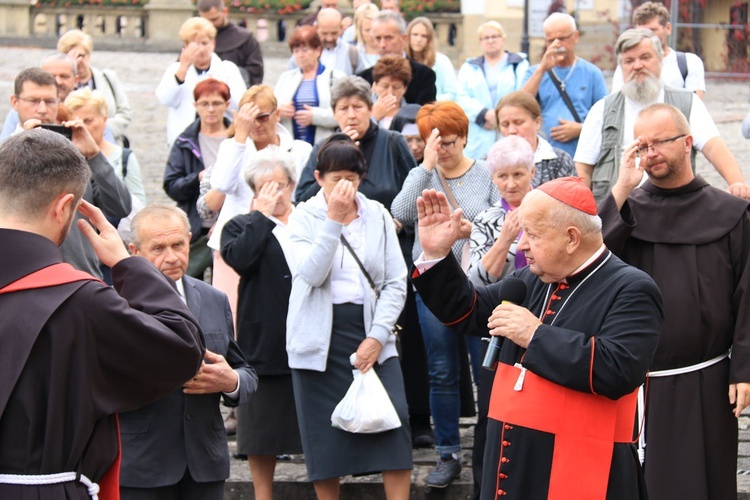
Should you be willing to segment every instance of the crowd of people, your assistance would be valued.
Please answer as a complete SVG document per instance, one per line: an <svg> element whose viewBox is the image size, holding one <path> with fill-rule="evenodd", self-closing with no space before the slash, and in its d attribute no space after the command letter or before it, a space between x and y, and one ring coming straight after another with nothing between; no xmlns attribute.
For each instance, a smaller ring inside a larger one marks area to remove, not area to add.
<svg viewBox="0 0 750 500"><path fill-rule="evenodd" d="M669 13L660 2L642 3L615 45L618 65L610 93L601 70L575 53L582 36L572 15L553 12L543 23L545 50L538 64L506 48L506 32L498 21L483 22L475 32L482 53L459 64L439 51L434 27L426 16L406 22L394 0L354 0L351 20L328 0L288 32L289 65L276 82L265 81L261 48L251 32L230 22L224 0L197 0L197 13L180 27L181 50L154 90L167 114L164 190L175 204L148 204L137 157L127 138L132 106L115 72L91 67L92 37L76 29L61 35L55 52L17 75L0 145L0 232L10 244L0 249L0 332L0 373L11 382L0 389L0 498L86 498L119 489L120 499L222 499L229 472L227 433L237 433L237 458L247 458L256 499L271 500L278 457L301 454L318 499L338 499L341 477L380 474L388 500L409 499L413 447L434 448L436 464L424 480L429 487L446 488L463 468L459 418L476 415L472 462L475 499L736 499L737 419L750 398L750 187L702 101L706 88L701 59L668 47ZM399 427L370 435L331 426L331 415L358 373L377 373L398 417ZM710 186L694 170L698 150L727 182L727 193ZM220 402L233 409L222 419Z"/></svg>

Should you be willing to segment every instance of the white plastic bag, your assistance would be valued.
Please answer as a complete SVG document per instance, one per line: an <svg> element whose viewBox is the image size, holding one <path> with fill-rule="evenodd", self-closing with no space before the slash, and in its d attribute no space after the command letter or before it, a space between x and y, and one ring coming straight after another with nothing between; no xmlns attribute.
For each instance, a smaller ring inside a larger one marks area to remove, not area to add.
<svg viewBox="0 0 750 500"><path fill-rule="evenodd" d="M346 394L335 408L331 416L332 425L345 431L353 433L379 433L400 427L401 423L394 406L375 370L372 368L363 374L358 370L353 370L354 379ZM355 353L351 359L356 360Z"/></svg>

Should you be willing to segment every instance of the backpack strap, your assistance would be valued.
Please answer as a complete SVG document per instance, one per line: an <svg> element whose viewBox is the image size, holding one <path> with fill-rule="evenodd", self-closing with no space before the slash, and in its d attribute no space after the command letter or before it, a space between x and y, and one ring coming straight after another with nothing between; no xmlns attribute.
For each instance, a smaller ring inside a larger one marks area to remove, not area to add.
<svg viewBox="0 0 750 500"><path fill-rule="evenodd" d="M688 74L688 69L686 56L685 52L675 50L678 68L679 68L683 81L683 88Z"/></svg>
<svg viewBox="0 0 750 500"><path fill-rule="evenodd" d="M133 153L131 149L127 147L123 147L122 150L122 172L123 180L127 175L128 161L131 153Z"/></svg>
<svg viewBox="0 0 750 500"><path fill-rule="evenodd" d="M350 63L352 67L352 71L355 72L357 68L359 60L359 55L357 47L355 45L349 44L348 50L349 52L349 57Z"/></svg>

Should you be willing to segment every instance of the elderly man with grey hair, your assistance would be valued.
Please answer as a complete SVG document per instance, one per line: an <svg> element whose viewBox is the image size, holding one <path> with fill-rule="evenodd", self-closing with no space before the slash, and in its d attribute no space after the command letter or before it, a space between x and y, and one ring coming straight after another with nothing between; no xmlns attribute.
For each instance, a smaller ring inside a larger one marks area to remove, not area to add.
<svg viewBox="0 0 750 500"><path fill-rule="evenodd" d="M235 407L246 402L257 387L257 375L247 363L234 337L233 319L227 296L212 286L186 275L190 248L190 224L182 209L168 205L149 205L135 215L131 223L132 240L128 247L133 255L146 259L173 282L182 301L196 318L203 332L206 348L201 366L197 373L180 387L148 405L120 413L122 456L120 475L120 495L123 500L147 500L157 498L178 498L186 500L221 500L224 495L224 484L230 473L229 454L219 404L221 399L227 407Z"/></svg>
<svg viewBox="0 0 750 500"><path fill-rule="evenodd" d="M410 274L419 295L438 319L461 334L492 337L498 354L490 398L480 500L491 500L505 496L526 500L569 499L635 500L645 498L642 473L631 442L638 385L643 383L657 345L663 317L660 291L647 274L624 263L605 247L594 197L578 178L566 177L549 181L526 195L519 208L522 234L517 247L526 254L528 264L497 283L486 286L473 286L450 250L459 235L460 208L452 212L445 194L426 189L417 201L419 238L423 249Z"/></svg>
<svg viewBox="0 0 750 500"><path fill-rule="evenodd" d="M653 103L665 103L675 105L688 120L694 141L693 148L701 152L727 182L730 193L750 200L750 187L746 184L737 162L721 137L713 120L701 99L695 93L682 89L675 89L664 85L660 79L663 54L661 42L650 30L632 29L621 34L616 43L616 54L624 76L624 83L621 90L606 97L595 104L585 121L576 153L574 157L578 173L591 188L597 201L603 200L617 180L622 152L634 139L633 128L638 112Z"/></svg>
<svg viewBox="0 0 750 500"><path fill-rule="evenodd" d="M406 57L405 49L408 42L406 31L406 22L399 13L383 10L376 15L372 22L372 33L381 57L387 55L397 55ZM412 73L412 78L404 96L407 103L423 105L436 100L436 74L432 69L422 64L409 59ZM369 68L358 74L369 83L373 84L373 68Z"/></svg>

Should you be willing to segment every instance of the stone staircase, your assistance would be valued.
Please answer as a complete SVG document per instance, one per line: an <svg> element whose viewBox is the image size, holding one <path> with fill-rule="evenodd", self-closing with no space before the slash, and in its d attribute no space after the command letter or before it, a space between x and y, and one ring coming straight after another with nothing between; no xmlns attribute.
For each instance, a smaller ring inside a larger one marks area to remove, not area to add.
<svg viewBox="0 0 750 500"><path fill-rule="evenodd" d="M413 454L414 465L410 495L411 500L436 500L440 499L463 500L471 498L473 483L471 467L471 455L473 443L474 418L461 419L462 455L464 466L460 477L453 481L447 488L441 489L429 488L425 483L427 475L434 466L437 458L433 449L416 449ZM304 461L302 455L294 455L290 461L278 461L274 481L274 498L281 500L317 500L312 485L308 483ZM370 475L359 477L344 477L341 482L341 499L374 500L385 499L381 475ZM226 483L225 500L249 500L254 499L252 484L248 465L245 460L231 459L231 477ZM234 438L229 439L230 454L234 454L235 448Z"/></svg>
<svg viewBox="0 0 750 500"><path fill-rule="evenodd" d="M414 465L410 495L410 500L466 500L472 497L473 483L471 468L471 453L473 444L474 418L461 419L462 452L463 468L460 477L455 480L445 489L436 489L426 486L425 481L427 475L435 464L436 455L432 449L416 449L413 454ZM312 485L307 482L304 461L302 455L295 455L288 461L281 461L277 463L274 485L274 498L280 500L317 500ZM750 500L750 408L747 408L739 420L738 479L738 500ZM377 475L360 477L344 477L341 483L341 500L385 500L381 477ZM225 500L254 500L252 483L247 462L243 460L231 459L231 477L226 483ZM230 438L229 442L230 454L236 450L234 438Z"/></svg>

